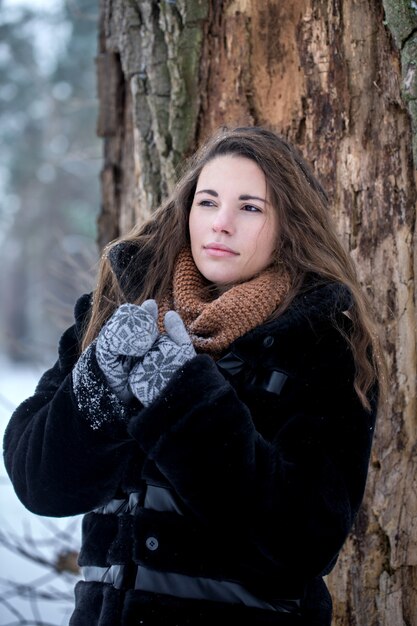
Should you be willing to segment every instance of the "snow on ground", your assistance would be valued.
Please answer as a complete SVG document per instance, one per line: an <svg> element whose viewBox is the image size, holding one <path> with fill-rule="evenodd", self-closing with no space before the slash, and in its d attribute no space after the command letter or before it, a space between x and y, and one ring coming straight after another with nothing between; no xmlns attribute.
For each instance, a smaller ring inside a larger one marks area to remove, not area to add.
<svg viewBox="0 0 417 626"><path fill-rule="evenodd" d="M47 567L36 564L4 547L0 540L0 626L10 626L21 623L17 615L33 623L44 624L48 626L66 626L73 606L73 588L77 580L76 576L57 574ZM18 499L7 475L1 455L0 466L0 533L24 546L32 554L36 554L40 559L53 560L58 551L62 551L66 547L78 551L80 540L80 517L60 519L41 517L30 513ZM12 364L0 357L0 435L2 441L5 428L15 407L32 394L43 371L34 367ZM62 596L62 601L44 599L34 602L29 600L29 586L34 584L43 595ZM20 587L16 591L16 583Z"/></svg>

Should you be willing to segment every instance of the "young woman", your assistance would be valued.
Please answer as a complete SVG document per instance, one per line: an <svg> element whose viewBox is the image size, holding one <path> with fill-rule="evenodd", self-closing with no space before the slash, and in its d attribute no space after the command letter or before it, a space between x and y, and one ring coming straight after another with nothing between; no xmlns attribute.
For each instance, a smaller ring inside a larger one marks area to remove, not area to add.
<svg viewBox="0 0 417 626"><path fill-rule="evenodd" d="M350 259L338 239L330 219L325 192L295 149L269 129L252 127L220 131L195 154L171 197L146 224L106 248L95 293L81 297L75 309L75 323L61 338L58 361L41 379L34 394L15 411L5 434L5 463L18 495L27 508L40 515L67 516L85 513L79 562L85 579L76 585L76 604L70 626L142 625L147 626L213 626L214 620L261 625L330 625L331 600L323 579L333 568L363 498L381 380L380 349L367 304Z"/></svg>

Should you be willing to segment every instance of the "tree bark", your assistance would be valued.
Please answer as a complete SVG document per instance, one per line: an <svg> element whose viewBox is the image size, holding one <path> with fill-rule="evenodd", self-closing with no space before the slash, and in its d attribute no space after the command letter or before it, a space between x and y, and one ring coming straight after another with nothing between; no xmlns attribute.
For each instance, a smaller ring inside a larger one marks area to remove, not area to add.
<svg viewBox="0 0 417 626"><path fill-rule="evenodd" d="M371 297L383 335L389 370L390 398L380 412L365 499L354 528L328 581L334 602L334 626L409 626L417 624L417 563L416 280L416 183L412 149L417 121L416 16L404 1L298 0L287 3L258 0L101 0L100 50L98 58L99 96L101 105L98 132L104 139L103 204L99 227L99 247L148 217L173 188L179 165L209 133L221 125L268 124L300 147L329 193L339 233L357 263L362 284Z"/></svg>

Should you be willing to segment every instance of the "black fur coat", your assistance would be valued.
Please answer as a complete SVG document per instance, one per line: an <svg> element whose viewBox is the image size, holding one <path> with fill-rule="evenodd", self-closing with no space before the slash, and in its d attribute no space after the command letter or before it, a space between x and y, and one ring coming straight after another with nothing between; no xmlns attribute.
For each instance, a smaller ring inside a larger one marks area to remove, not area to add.
<svg viewBox="0 0 417 626"><path fill-rule="evenodd" d="M349 307L349 294L341 285L321 284L298 296L280 318L258 327L236 340L218 362L200 353L179 370L156 401L146 409L138 403L123 411L112 396L96 362L92 361L92 385L83 404L74 396L71 372L78 358L82 325L90 308L90 295L83 296L75 306L75 324L65 332L60 342L58 362L42 376L34 395L18 406L9 423L4 438L4 461L18 496L29 510L40 515L67 516L85 513L80 565L124 564L126 571L141 563L153 569L239 582L261 598L301 599L301 614L289 614L227 603L179 598L136 591L125 581L121 589L102 582L78 582L76 589L76 608L70 624L76 626L142 625L147 626L212 626L215 620L259 624L327 626L331 619L331 600L322 579L331 570L348 535L363 498L376 415L376 397L371 398L372 411L365 411L353 389L354 364L349 344L333 322L349 333L351 320L342 312ZM149 481L170 488L182 504L185 515L137 507L135 514L100 515L92 511L114 499L138 492ZM158 549L146 550L146 537L158 537ZM90 427L96 415L105 416L99 429Z"/></svg>

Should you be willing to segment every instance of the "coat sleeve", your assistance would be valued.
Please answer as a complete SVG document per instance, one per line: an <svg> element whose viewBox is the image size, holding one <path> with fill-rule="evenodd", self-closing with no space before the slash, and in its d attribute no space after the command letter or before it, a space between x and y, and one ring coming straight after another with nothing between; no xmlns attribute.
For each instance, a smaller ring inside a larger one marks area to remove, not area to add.
<svg viewBox="0 0 417 626"><path fill-rule="evenodd" d="M257 429L250 409L220 372L212 359L206 355L199 355L185 365L171 380L165 391L153 404L131 420L128 429L156 464L189 509L206 524L215 525L224 536L230 536L235 541L242 536L242 550L247 550L249 544L259 556L284 571L301 568L305 574L319 575L334 561L351 528L364 491L374 424L374 413L363 408L353 391L352 374L353 365L349 345L337 330L323 332L312 349L312 368L305 366L310 356L304 351L304 375L294 377L281 399L266 392L258 398L269 420L277 423L272 437L264 438Z"/></svg>
<svg viewBox="0 0 417 626"><path fill-rule="evenodd" d="M88 298L84 297L77 303L76 312L77 322L63 334L59 346L59 358L53 367L46 371L40 380L33 396L25 400L14 412L6 428L4 439L4 459L6 468L18 497L27 508L36 514L52 516L68 516L85 512L105 503L114 495L125 467L127 447L132 443L126 432L125 422L120 419L119 406L109 390L94 358L91 362L91 378L95 378L96 389L90 389L90 404L96 402L95 411L99 414L106 413L107 418L101 429L94 429L88 409L74 394L72 380L72 369L79 356L79 340L81 323L79 309L85 307ZM99 399L93 397L98 388L102 392Z"/></svg>

